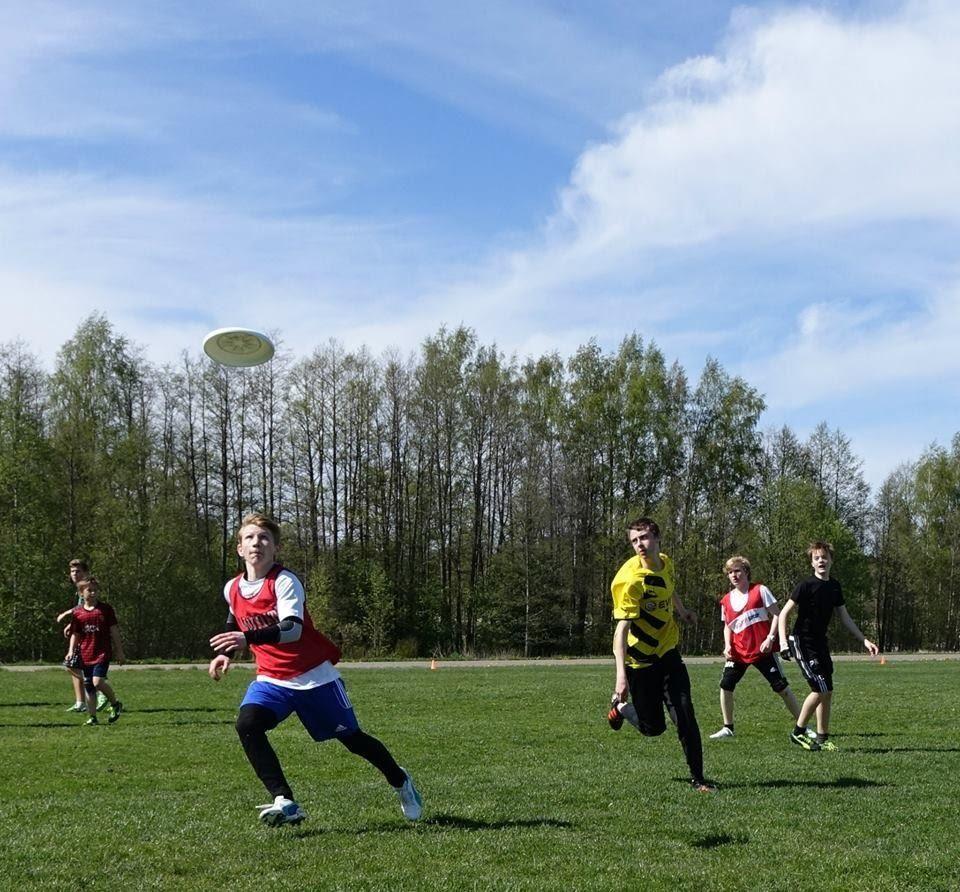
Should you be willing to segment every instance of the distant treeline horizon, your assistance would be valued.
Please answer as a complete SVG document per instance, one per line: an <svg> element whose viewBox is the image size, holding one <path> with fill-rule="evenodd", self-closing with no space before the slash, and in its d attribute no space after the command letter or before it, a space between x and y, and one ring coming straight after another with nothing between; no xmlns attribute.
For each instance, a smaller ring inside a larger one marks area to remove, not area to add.
<svg viewBox="0 0 960 892"><path fill-rule="evenodd" d="M732 554L744 554L781 603L811 570L804 550L810 539L827 539L836 549L834 568L854 620L884 650L956 650L960 644L960 435L896 470L872 493L847 436L824 420L803 440L790 429L760 430L764 399L756 387L709 359L697 381L635 333L609 353L590 340L569 357L509 358L466 328L440 329L409 356L346 350L333 339L297 362L281 350L271 363L249 370L228 370L186 353L177 366L152 365L100 315L92 315L60 349L51 373L20 343L6 344L0 359L0 534L8 555L0 588L0 661L59 659L65 645L53 618L76 599L66 577L70 558L86 559L118 613L130 659L209 657L207 639L225 620L222 583L239 570L232 536L245 513L263 510L283 526L281 561L303 578L314 622L342 644L347 656L583 655L609 652L612 630L609 581L629 554L625 524L639 514L655 518L678 571L678 591L701 620L683 632L687 653L719 653L723 647L716 597L728 587L721 565ZM852 648L838 627L836 647Z"/></svg>

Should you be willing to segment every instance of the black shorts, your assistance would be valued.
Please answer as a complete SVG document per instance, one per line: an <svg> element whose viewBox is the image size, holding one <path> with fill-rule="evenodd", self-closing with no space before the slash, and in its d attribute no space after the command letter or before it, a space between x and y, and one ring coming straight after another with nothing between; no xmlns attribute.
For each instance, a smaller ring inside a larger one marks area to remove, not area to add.
<svg viewBox="0 0 960 892"><path fill-rule="evenodd" d="M791 652L812 691L822 693L833 691L833 664L827 641L790 636L788 640Z"/></svg>
<svg viewBox="0 0 960 892"><path fill-rule="evenodd" d="M665 708L689 712L692 718L691 690L689 676L678 650L673 648L647 668L626 667L631 700L637 713L640 732L646 736L658 736L666 730Z"/></svg>
<svg viewBox="0 0 960 892"><path fill-rule="evenodd" d="M765 654L753 663L746 663L730 660L725 663L720 685L720 689L732 692L743 676L751 665L758 669L770 685L774 692L784 691L789 685L776 654Z"/></svg>

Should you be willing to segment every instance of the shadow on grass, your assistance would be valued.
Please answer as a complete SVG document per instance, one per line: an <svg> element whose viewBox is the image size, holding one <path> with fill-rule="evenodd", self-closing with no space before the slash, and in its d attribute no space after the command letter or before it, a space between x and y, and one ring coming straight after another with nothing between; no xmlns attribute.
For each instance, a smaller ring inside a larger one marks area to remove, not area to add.
<svg viewBox="0 0 960 892"><path fill-rule="evenodd" d="M574 826L571 822L549 818L514 819L495 821L485 821L455 815L438 814L419 823L427 826L474 831L479 830L492 830L552 827L566 829Z"/></svg>
<svg viewBox="0 0 960 892"><path fill-rule="evenodd" d="M740 833L732 835L724 833L722 834L715 834L699 838L691 841L690 845L695 848L706 849L712 849L727 845L744 845L749 843L749 838L746 834Z"/></svg>
<svg viewBox="0 0 960 892"><path fill-rule="evenodd" d="M289 828L289 833L296 838L303 839L327 835L361 836L378 833L398 833L438 829L442 831L451 830L461 830L471 832L510 829L530 829L557 828L566 829L574 826L571 822L548 818L510 819L495 821L487 821L447 814L441 814L413 823L392 821L388 823L375 824L355 829L297 829Z"/></svg>
<svg viewBox="0 0 960 892"><path fill-rule="evenodd" d="M81 721L39 722L0 722L0 729L13 728L25 729L32 728L66 728L81 727L85 726L85 719ZM180 721L175 720L152 722L142 727L150 728L178 726L221 725L233 726L236 719L222 719L200 720L191 718ZM123 717L124 721L119 726L125 726L131 723L130 714L124 712ZM109 723L104 719L96 727L109 726L113 727L113 723Z"/></svg>
<svg viewBox="0 0 960 892"><path fill-rule="evenodd" d="M768 781L755 784L733 784L724 786L753 786L761 788L801 788L824 789L859 789L885 787L890 786L889 784L864 778L840 777L833 780L809 780L785 779Z"/></svg>
<svg viewBox="0 0 960 892"><path fill-rule="evenodd" d="M0 708L6 708L27 707L31 708L44 707L62 707L65 713L68 709L64 701L59 701L39 702L27 702L23 701L15 702L0 702Z"/></svg>
<svg viewBox="0 0 960 892"><path fill-rule="evenodd" d="M914 753L955 753L960 752L960 747L851 747L845 748L845 752L851 753L868 754Z"/></svg>

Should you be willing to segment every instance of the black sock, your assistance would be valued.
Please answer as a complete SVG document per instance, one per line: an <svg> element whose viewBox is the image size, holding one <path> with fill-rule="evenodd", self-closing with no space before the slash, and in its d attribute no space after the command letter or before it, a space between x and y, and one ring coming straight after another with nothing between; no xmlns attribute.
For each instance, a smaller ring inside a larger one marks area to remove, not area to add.
<svg viewBox="0 0 960 892"><path fill-rule="evenodd" d="M340 742L351 752L365 759L380 771L391 785L395 788L399 788L405 783L407 776L394 759L382 742L360 730L348 737L339 738Z"/></svg>
<svg viewBox="0 0 960 892"><path fill-rule="evenodd" d="M729 729L732 733L734 731L734 727L733 723L724 723L724 727Z"/></svg>
<svg viewBox="0 0 960 892"><path fill-rule="evenodd" d="M805 728L797 724L793 733L796 735L801 736L805 735L806 731Z"/></svg>
<svg viewBox="0 0 960 892"><path fill-rule="evenodd" d="M294 797L285 777L275 752L267 739L266 732L273 729L278 724L274 713L267 708L257 705L248 705L241 708L236 725L236 729L245 752L255 772L269 793L275 797L279 795L292 800Z"/></svg>

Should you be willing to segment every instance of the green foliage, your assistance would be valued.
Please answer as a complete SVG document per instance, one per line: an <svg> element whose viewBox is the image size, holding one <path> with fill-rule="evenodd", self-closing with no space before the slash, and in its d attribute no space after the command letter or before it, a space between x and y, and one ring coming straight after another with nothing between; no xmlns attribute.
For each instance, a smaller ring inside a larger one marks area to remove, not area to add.
<svg viewBox="0 0 960 892"><path fill-rule="evenodd" d="M262 368L229 371L186 355L178 368L155 369L100 315L85 320L61 351L49 376L16 344L6 350L0 369L0 530L11 558L0 584L0 659L59 659L64 643L51 618L73 600L64 580L67 559L88 558L119 615L129 655L144 658L206 655L208 634L223 623L222 585L238 570L232 533L250 510L271 512L283 526L283 560L307 582L308 603L319 625L355 652L386 652L398 643L421 654L509 652L538 655L608 652L611 643L609 580L629 553L624 532L628 519L646 513L658 519L687 604L714 618L714 598L726 584L721 565L730 554L744 552L781 599L810 570L803 551L809 538L829 538L837 547L836 569L853 616L888 647L956 647L960 633L960 447L936 449L883 488L873 504L848 438L823 422L803 443L788 429L762 435L758 427L765 403L758 389L709 360L695 383L634 332L609 353L592 340L566 359L554 353L519 363L465 328L441 329L408 358L347 350L333 339L296 364L283 352ZM706 620L683 634L687 651L718 652L722 630Z"/></svg>
<svg viewBox="0 0 960 892"><path fill-rule="evenodd" d="M960 887L955 794L951 783L957 745L946 731L960 720L955 662L838 662L832 731L839 753L805 753L786 741L791 718L760 677L747 676L737 690L737 737L723 743L704 739L706 772L721 788L715 796L692 793L675 734L643 739L628 727L614 734L604 719L613 666L541 667L360 670L342 669L360 720L413 774L425 798L424 817L414 825L402 820L394 793L375 770L334 742L316 745L292 716L270 735L297 796L310 818L296 828L265 828L255 817L265 793L243 756L232 722L251 672L238 665L217 685L201 670L117 671L113 680L128 709L116 725L84 728L80 718L63 712L70 691L63 672L3 673L0 745L13 771L0 772L0 868L5 889L256 890L268 885L308 889L381 890L546 889L751 890L806 883L829 892L944 892ZM717 720L718 662L690 666L694 697L704 736ZM929 691L937 691L937 710L929 710Z"/></svg>

